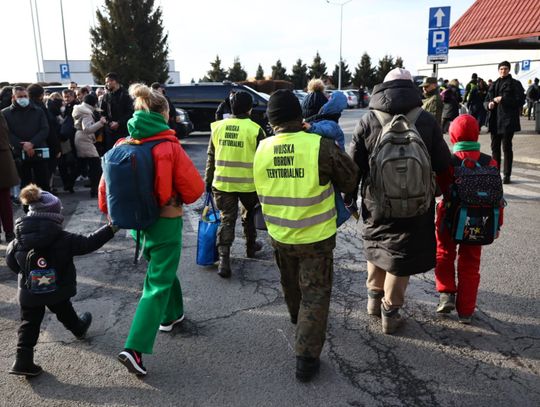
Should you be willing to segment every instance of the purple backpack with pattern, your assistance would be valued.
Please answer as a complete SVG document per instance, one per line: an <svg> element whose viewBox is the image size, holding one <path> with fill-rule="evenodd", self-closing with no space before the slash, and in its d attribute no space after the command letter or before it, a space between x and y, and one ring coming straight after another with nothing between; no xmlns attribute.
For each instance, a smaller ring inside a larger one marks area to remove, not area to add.
<svg viewBox="0 0 540 407"><path fill-rule="evenodd" d="M478 161L468 159L462 160L454 155L452 161L454 168L454 181L451 187L451 195L449 200L446 220L455 243L474 245L490 245L497 236L499 229L500 210L505 204L503 197L503 188L499 169L489 165L491 157L482 153ZM472 161L475 165L471 168L465 165L466 161Z"/></svg>

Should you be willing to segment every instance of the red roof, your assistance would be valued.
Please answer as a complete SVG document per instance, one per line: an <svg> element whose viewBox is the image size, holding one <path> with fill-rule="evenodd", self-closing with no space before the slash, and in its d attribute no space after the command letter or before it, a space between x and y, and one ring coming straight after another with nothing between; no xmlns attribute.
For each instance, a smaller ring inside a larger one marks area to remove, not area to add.
<svg viewBox="0 0 540 407"><path fill-rule="evenodd" d="M450 37L450 48L517 48L540 49L540 0L477 0L459 19L451 28Z"/></svg>

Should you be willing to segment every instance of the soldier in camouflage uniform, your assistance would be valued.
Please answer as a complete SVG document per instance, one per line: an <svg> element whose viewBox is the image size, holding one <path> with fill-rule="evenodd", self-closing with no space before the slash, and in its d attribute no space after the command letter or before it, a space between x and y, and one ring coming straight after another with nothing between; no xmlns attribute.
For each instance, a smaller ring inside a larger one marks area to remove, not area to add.
<svg viewBox="0 0 540 407"><path fill-rule="evenodd" d="M340 150L332 140L303 132L301 106L292 91L278 90L269 99L267 115L276 135L261 142L255 155L254 166L255 184L275 253L276 261L280 271L282 288L292 324L297 324L295 349L296 357L296 378L301 381L310 381L318 371L320 354L324 345L332 284L333 268L333 252L336 242L336 211L333 185L340 191L353 191L358 181L358 169L349 156Z"/></svg>
<svg viewBox="0 0 540 407"><path fill-rule="evenodd" d="M438 123L441 124L442 120L443 103L441 97L439 93L437 80L436 78L426 77L420 87L422 87L424 98L422 102L422 108L433 115Z"/></svg>

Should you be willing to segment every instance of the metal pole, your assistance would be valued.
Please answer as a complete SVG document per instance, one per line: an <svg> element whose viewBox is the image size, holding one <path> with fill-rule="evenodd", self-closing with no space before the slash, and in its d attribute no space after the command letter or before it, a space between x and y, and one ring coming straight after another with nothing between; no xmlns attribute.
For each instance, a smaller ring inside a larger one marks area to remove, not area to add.
<svg viewBox="0 0 540 407"><path fill-rule="evenodd" d="M34 18L34 14L32 0L29 0L31 12L32 23L34 39L36 56L38 72L37 73L37 80L39 83L40 79L40 62L37 42L35 25Z"/></svg>
<svg viewBox="0 0 540 407"><path fill-rule="evenodd" d="M68 56L67 51L66 39L65 32L64 18L63 11L63 4L62 0L60 0L60 4L61 16L62 24L63 38L65 54L65 64L69 66Z"/></svg>
<svg viewBox="0 0 540 407"><path fill-rule="evenodd" d="M343 12L343 8L344 4L341 4L340 7L340 49L339 60L338 81L338 90L341 90L342 78L342 32Z"/></svg>
<svg viewBox="0 0 540 407"><path fill-rule="evenodd" d="M37 28L39 44L41 59L42 72L41 77L41 81L44 82L44 76L45 72L44 69L44 61L43 63L44 58L43 54L42 41L40 28L40 24L38 11L37 0L34 1L35 6L36 16Z"/></svg>
<svg viewBox="0 0 540 407"><path fill-rule="evenodd" d="M438 79L438 64L433 64L433 73L435 78Z"/></svg>

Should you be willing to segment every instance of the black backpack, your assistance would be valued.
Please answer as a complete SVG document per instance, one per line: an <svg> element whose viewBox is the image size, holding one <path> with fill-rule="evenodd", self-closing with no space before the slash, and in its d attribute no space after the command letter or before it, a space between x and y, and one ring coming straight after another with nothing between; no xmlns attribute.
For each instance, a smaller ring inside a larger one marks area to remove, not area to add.
<svg viewBox="0 0 540 407"><path fill-rule="evenodd" d="M41 250L32 249L27 253L25 265L23 269L26 287L33 294L49 294L55 292L57 289L57 274L56 270L49 260L45 251Z"/></svg>
<svg viewBox="0 0 540 407"><path fill-rule="evenodd" d="M491 157L485 154L481 154L478 162L470 159L461 160L456 156L451 157L454 168L454 181L450 189L451 196L447 204L446 222L456 243L472 245L490 245L497 236L499 229L500 209L506 205L503 196L503 189L499 169L489 165ZM468 160L476 163L472 169L464 165Z"/></svg>

